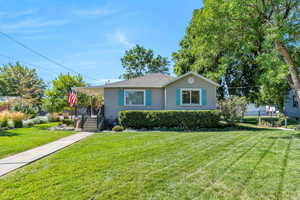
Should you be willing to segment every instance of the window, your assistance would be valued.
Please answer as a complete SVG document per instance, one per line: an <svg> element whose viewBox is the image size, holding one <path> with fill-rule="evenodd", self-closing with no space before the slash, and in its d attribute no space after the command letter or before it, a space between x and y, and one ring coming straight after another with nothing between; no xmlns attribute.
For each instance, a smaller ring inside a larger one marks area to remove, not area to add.
<svg viewBox="0 0 300 200"><path fill-rule="evenodd" d="M145 91L143 90L125 90L124 95L125 101L125 105L129 106L133 106L137 105L138 106L145 105Z"/></svg>
<svg viewBox="0 0 300 200"><path fill-rule="evenodd" d="M185 105L200 105L200 98L201 100L200 96L201 95L200 93L200 89L183 89L181 90L181 94L182 104Z"/></svg>

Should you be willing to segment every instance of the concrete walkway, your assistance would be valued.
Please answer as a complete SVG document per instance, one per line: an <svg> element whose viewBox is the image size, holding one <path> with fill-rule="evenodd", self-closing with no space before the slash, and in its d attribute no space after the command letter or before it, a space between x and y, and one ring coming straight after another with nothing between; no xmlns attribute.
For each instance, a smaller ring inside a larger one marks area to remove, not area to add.
<svg viewBox="0 0 300 200"><path fill-rule="evenodd" d="M280 127L276 129L278 129L288 131L295 131L295 129L292 129Z"/></svg>
<svg viewBox="0 0 300 200"><path fill-rule="evenodd" d="M12 156L7 157L0 160L0 176L2 176L12 171L29 164L40 159L53 153L68 146L77 142L85 138L94 134L94 133L85 132L81 132L76 134L65 137L53 142L37 147L33 149L16 154Z"/></svg>

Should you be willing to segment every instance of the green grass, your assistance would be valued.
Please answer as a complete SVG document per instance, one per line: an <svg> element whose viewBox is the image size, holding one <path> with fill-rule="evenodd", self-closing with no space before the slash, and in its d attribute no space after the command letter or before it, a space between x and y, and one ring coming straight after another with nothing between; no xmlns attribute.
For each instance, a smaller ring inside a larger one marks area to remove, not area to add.
<svg viewBox="0 0 300 200"><path fill-rule="evenodd" d="M50 131L46 129L50 127L58 124L56 123L49 123L47 124L35 125L34 127L30 128L23 128L15 129L4 131L0 131L0 158L1 158L14 154L27 150L31 149L38 146L54 141L58 139L69 135L73 133L74 132L68 131Z"/></svg>
<svg viewBox="0 0 300 200"><path fill-rule="evenodd" d="M106 133L97 134L59 152L55 154L0 178L0 199L118 199L205 199L300 199L300 135L296 132L290 132L267 129L259 129L255 131L223 132L164 132Z"/></svg>

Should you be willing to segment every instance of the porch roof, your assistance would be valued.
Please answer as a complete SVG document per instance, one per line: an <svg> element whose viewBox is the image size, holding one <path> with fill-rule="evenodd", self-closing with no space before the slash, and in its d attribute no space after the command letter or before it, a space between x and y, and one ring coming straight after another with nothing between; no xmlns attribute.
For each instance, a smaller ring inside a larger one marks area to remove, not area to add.
<svg viewBox="0 0 300 200"><path fill-rule="evenodd" d="M88 87L76 87L72 89L75 90L77 92L78 92L91 96L95 96L97 95L104 96L104 88L101 86L92 86Z"/></svg>

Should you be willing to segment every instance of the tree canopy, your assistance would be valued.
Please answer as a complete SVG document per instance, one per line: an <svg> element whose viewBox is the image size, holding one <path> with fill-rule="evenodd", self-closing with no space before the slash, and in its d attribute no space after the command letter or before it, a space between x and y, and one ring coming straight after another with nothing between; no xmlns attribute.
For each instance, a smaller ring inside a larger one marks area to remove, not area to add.
<svg viewBox="0 0 300 200"><path fill-rule="evenodd" d="M168 73L168 67L169 63L168 58L160 56L160 55L155 56L153 50L149 49L147 49L139 45L137 45L132 48L128 50L125 51L125 55L121 58L121 62L123 67L125 71L123 75L121 75L121 78L125 79L129 79L145 75L147 73Z"/></svg>
<svg viewBox="0 0 300 200"><path fill-rule="evenodd" d="M297 56L298 52L299 34L300 29L299 22L300 18L299 11L300 0L273 0L269 1L265 0L233 0L229 1L223 0L205 0L203 8L194 11L193 17L186 31L185 37L180 43L180 49L172 55L175 63L174 70L176 74L182 74L188 71L195 71L221 83L220 96L221 97L228 93L233 95L246 96L249 101L257 103L273 103L282 107L285 95L290 88L300 92L300 83L297 68L299 62Z"/></svg>
<svg viewBox="0 0 300 200"><path fill-rule="evenodd" d="M39 78L35 69L30 69L26 66L22 66L18 61L14 64L8 64L0 67L0 95L5 96L16 96L21 97L23 104L27 104L37 106L39 106L44 93L45 85L43 81Z"/></svg>
<svg viewBox="0 0 300 200"><path fill-rule="evenodd" d="M68 99L68 95L72 88L75 87L84 87L88 85L83 81L83 79L81 75L74 75L74 76L68 73L69 74L63 74L59 75L56 79L51 82L52 86L47 90L45 92L45 97L43 100L43 106L46 111L51 112L62 112L69 109L69 105L67 99ZM78 93L77 95L78 101L78 105L87 105L88 103L88 98L86 95Z"/></svg>

